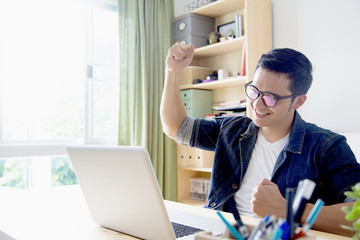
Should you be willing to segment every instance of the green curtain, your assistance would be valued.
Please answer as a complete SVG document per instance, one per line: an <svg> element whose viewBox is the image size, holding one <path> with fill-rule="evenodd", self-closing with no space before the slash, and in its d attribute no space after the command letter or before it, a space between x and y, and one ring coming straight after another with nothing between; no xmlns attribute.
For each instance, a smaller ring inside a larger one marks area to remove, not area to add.
<svg viewBox="0 0 360 240"><path fill-rule="evenodd" d="M164 198L170 200L176 200L176 149L174 141L163 134L160 118L160 104L165 75L165 60L168 49L172 45L173 27L173 0L118 0L120 45L120 101L119 124L119 145L132 145L143 146L147 148L153 164L156 175L163 193Z"/></svg>

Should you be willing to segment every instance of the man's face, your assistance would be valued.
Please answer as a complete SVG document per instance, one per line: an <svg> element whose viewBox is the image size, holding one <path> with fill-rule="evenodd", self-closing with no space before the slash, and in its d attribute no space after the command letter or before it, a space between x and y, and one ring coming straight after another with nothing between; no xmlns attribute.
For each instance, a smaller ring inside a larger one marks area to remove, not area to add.
<svg viewBox="0 0 360 240"><path fill-rule="evenodd" d="M265 105L262 99L262 94L255 100L249 99L255 125L259 127L268 127L269 129L278 130L284 127L288 128L292 123L295 109L293 106L293 98L289 98L277 101L276 105L271 108ZM292 94L288 88L290 81L286 74L278 73L273 72L259 67L255 73L252 85L256 87L259 91L264 92L268 92L272 93L276 96L281 97L292 95Z"/></svg>

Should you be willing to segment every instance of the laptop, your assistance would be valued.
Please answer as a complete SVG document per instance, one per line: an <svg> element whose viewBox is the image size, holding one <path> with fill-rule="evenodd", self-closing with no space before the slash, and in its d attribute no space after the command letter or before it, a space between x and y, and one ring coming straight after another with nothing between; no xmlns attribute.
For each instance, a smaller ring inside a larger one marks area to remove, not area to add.
<svg viewBox="0 0 360 240"><path fill-rule="evenodd" d="M201 230L205 230L212 231L216 233L224 233L226 228L220 219L215 219L194 215L184 216L187 214L167 211L153 168L148 152L144 147L134 146L103 146L77 145L75 146L67 146L67 151L76 176L94 222L103 227L127 234L138 238L159 240L184 239L194 239L194 232ZM176 237L173 226L185 228L185 236ZM170 218L176 218L182 224L170 221ZM182 226L188 222L193 225L190 227Z"/></svg>

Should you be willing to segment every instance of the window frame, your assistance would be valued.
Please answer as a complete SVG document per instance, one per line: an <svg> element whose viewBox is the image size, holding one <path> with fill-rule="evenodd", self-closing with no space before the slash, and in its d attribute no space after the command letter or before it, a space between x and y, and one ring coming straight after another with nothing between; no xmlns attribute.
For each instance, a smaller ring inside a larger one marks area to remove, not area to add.
<svg viewBox="0 0 360 240"><path fill-rule="evenodd" d="M89 9L87 19L88 19L87 24L88 24L87 29L88 38L87 45L87 50L88 48L86 59L87 59L87 63L86 71L87 71L85 83L85 114L84 143L87 144L101 144L110 145L118 143L118 136L116 139L104 138L100 138L92 137L94 129L94 124L93 126L94 121L92 113L94 110L94 105L91 104L94 96L92 93L91 83L99 80L93 78L93 73L94 65L92 57L92 47L93 41L92 43L93 38L91 37L93 33L91 27L93 18L92 16L94 8L100 8L116 12L118 11L117 4L116 0L107 0L103 1L99 0L92 3Z"/></svg>

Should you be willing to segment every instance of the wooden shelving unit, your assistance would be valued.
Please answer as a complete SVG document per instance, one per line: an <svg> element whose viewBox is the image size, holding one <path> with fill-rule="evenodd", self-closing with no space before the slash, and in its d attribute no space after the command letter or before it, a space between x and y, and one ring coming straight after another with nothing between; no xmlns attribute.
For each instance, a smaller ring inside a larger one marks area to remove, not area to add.
<svg viewBox="0 0 360 240"><path fill-rule="evenodd" d="M201 89L213 91L213 102L221 102L245 99L244 84L253 79L254 71L257 63L261 55L269 51L272 47L272 29L271 0L217 0L193 11L193 13L215 18L215 27L214 31L216 31L218 26L234 21L236 15L243 15L243 20L244 36L195 49L193 60L190 65L204 67L216 70L226 68L230 73L230 77L226 79L207 83L183 85L179 87L182 89ZM193 205L202 206L207 203L203 201L190 200L190 178L199 177L211 178L211 168L184 167L179 165L179 153L178 155L178 177L178 201L184 203ZM239 76L242 63L243 49L244 43L246 46L246 76ZM247 115L251 117L248 110Z"/></svg>
<svg viewBox="0 0 360 240"><path fill-rule="evenodd" d="M210 168L204 168L188 167L179 167L180 169L189 171L193 171L207 173L211 173L212 169Z"/></svg>
<svg viewBox="0 0 360 240"><path fill-rule="evenodd" d="M247 38L243 37L233 39L222 42L220 42L210 45L209 45L196 49L194 53L194 57L195 59L199 59L218 56L218 55L222 55L233 52L238 51L242 51L242 49L243 45Z"/></svg>
<svg viewBox="0 0 360 240"><path fill-rule="evenodd" d="M245 8L245 1L243 0L219 0L212 3L210 3L197 9L193 11L194 13L214 18L222 17L222 16L234 11L241 10Z"/></svg>
<svg viewBox="0 0 360 240"><path fill-rule="evenodd" d="M243 77L239 76L240 77L234 77L225 79L220 81L216 81L205 83L195 84L181 85L181 90L188 89L201 89L212 90L224 88L236 87L243 86L246 82L247 77Z"/></svg>

